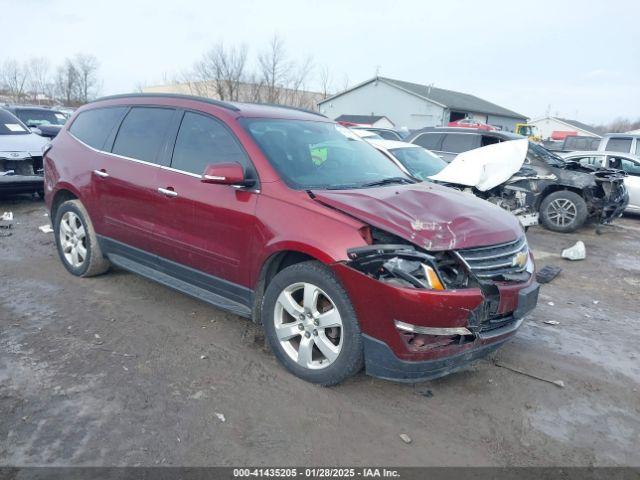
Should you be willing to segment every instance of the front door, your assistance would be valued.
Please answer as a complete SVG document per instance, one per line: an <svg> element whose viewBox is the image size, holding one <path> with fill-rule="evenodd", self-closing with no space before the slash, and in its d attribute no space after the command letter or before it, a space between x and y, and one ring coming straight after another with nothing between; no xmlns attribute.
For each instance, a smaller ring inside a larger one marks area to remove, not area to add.
<svg viewBox="0 0 640 480"><path fill-rule="evenodd" d="M252 176L253 168L238 140L222 122L208 115L187 111L184 115L175 141L170 168L161 167L158 179L159 185L175 194L164 198L161 219L155 227L155 235L162 244L160 256L226 281L250 288L249 266L256 226L255 221L255 211L258 192L254 190L200 182L200 178L207 165L226 162L239 162Z"/></svg>

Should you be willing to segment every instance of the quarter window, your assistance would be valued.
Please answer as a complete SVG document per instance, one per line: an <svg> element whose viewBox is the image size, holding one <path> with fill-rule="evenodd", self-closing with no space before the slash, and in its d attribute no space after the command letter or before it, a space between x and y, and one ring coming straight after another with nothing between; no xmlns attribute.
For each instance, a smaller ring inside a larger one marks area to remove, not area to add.
<svg viewBox="0 0 640 480"><path fill-rule="evenodd" d="M69 130L71 134L84 143L96 149L100 150L104 148L104 144L107 138L119 122L126 110L126 107L108 107L88 110L78 114Z"/></svg>
<svg viewBox="0 0 640 480"><path fill-rule="evenodd" d="M127 115L121 125L115 140L112 151L113 153L136 159L159 164L158 156L162 147L174 110L170 109L150 107L134 107Z"/></svg>
<svg viewBox="0 0 640 480"><path fill-rule="evenodd" d="M631 151L631 147L632 139L630 138L619 138L613 137L608 140L606 147L606 150L610 151L619 152L623 152L628 153Z"/></svg>
<svg viewBox="0 0 640 480"><path fill-rule="evenodd" d="M460 153L474 149L479 147L479 135L471 134L447 134L443 140L442 149L445 152Z"/></svg>
<svg viewBox="0 0 640 480"><path fill-rule="evenodd" d="M412 143L416 144L420 146L429 150L441 150L440 147L442 139L445 134L439 133L426 133L417 137Z"/></svg>
<svg viewBox="0 0 640 480"><path fill-rule="evenodd" d="M180 170L196 174L201 174L207 165L219 163L236 162L244 166L248 163L244 152L233 136L222 123L208 116L190 112L186 112L182 121L175 145L172 160L171 167Z"/></svg>

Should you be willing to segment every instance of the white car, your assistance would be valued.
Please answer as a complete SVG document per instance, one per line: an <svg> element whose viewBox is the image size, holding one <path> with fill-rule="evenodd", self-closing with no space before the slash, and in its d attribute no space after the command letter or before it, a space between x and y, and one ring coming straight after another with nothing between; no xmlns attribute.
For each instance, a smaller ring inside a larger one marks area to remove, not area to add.
<svg viewBox="0 0 640 480"><path fill-rule="evenodd" d="M640 213L640 157L632 154L610 151L577 151L567 153L560 155L566 160L571 160L576 161L583 165L588 165L596 167L602 167L623 170L627 175L624 179L624 183L629 195L629 204L624 211L631 212Z"/></svg>
<svg viewBox="0 0 640 480"><path fill-rule="evenodd" d="M381 139L373 137L364 137L365 140L388 157L392 161L402 170L409 175L421 181L427 180L429 177L438 173L448 164L438 156L431 152L417 145L399 141Z"/></svg>

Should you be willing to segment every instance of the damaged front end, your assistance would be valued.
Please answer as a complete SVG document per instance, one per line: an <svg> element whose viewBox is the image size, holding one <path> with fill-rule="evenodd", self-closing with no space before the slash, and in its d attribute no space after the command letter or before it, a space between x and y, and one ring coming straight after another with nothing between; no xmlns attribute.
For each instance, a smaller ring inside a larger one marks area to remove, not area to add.
<svg viewBox="0 0 640 480"><path fill-rule="evenodd" d="M574 161L566 161L563 167L564 173L564 180L568 182L577 175L581 176L588 173L593 180L583 188L583 196L587 204L589 216L601 224L608 224L622 215L629 202L629 195L624 184L625 172L620 170L584 165Z"/></svg>
<svg viewBox="0 0 640 480"><path fill-rule="evenodd" d="M40 192L43 190L44 183L43 174L43 159L42 154L33 155L33 152L19 151L4 152L0 151L0 192L10 194Z"/></svg>
<svg viewBox="0 0 640 480"><path fill-rule="evenodd" d="M372 228L372 245L349 249L348 254L350 260L347 265L368 277L387 286L403 289L405 295L409 295L407 289L427 294L422 296L423 300L435 301L446 305L448 301L459 295L462 302L449 305L444 309L436 309L437 320L429 321L428 305L423 305L421 318L428 320L417 323L414 316L408 317L401 308L394 312L393 324L405 348L412 353L446 353L457 346L465 349L481 341L515 332L520 325L522 317L535 306L537 299L537 284L533 283L535 291L525 304L518 298L514 301L507 301L513 290L531 283L534 267L524 234L515 241L493 246L436 252L427 252L391 234ZM507 295L502 299L499 285L503 287ZM451 320L447 324L447 314Z"/></svg>

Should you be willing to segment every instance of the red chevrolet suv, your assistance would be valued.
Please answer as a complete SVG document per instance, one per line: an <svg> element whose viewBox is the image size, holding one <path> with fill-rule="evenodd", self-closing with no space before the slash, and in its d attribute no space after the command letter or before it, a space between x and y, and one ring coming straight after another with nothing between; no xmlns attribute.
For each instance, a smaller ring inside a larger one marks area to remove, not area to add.
<svg viewBox="0 0 640 480"><path fill-rule="evenodd" d="M513 335L537 301L538 287L533 278L533 260L517 218L493 205L456 190L410 179L384 156L347 129L319 114L283 107L221 102L191 96L143 94L109 97L88 104L78 110L54 140L44 156L46 198L62 263L71 274L84 277L103 273L113 264L262 324L271 350L287 369L303 379L325 385L335 384L364 368L371 376L415 382L444 375L493 350Z"/></svg>

